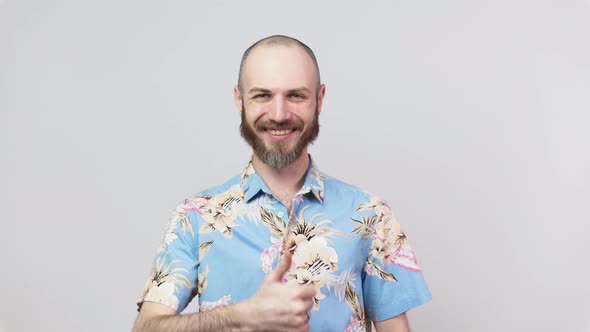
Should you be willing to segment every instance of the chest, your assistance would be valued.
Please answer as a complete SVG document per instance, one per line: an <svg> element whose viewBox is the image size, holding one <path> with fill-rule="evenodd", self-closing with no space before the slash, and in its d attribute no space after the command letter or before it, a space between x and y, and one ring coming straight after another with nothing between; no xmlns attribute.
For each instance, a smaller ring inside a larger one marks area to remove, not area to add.
<svg viewBox="0 0 590 332"><path fill-rule="evenodd" d="M286 208L272 208L258 207L258 213L245 214L236 218L231 226L231 233L213 232L199 235L199 247L206 250L200 250L199 277L199 301L217 301L221 298L231 296L231 302L241 301L254 295L266 275L277 265L282 249L293 251L293 259L291 268L284 278L303 283L314 283L320 291L327 290L344 275L359 279L365 263L367 248L366 241L351 232L353 226L349 214L345 211L327 211L309 206L288 215Z"/></svg>

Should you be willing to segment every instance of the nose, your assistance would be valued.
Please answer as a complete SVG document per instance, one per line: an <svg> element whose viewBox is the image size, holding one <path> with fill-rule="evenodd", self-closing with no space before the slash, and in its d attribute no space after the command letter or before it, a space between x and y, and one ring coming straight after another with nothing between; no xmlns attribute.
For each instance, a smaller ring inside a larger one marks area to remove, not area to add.
<svg viewBox="0 0 590 332"><path fill-rule="evenodd" d="M280 123L288 120L290 116L290 111L289 113L287 101L283 98L274 98L271 108L268 114L269 119Z"/></svg>

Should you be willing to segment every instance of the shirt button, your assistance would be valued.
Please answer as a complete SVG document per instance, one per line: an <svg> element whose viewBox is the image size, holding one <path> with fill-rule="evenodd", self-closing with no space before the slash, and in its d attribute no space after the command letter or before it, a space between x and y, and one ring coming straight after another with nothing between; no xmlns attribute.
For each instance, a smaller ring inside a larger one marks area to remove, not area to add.
<svg viewBox="0 0 590 332"><path fill-rule="evenodd" d="M279 211L277 215L278 215L278 217L282 218L284 214L282 211Z"/></svg>

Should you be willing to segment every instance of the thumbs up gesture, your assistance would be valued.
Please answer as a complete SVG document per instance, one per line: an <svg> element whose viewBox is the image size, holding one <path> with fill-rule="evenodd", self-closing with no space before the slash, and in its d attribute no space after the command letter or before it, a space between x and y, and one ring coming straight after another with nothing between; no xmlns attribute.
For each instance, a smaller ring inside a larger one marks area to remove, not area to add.
<svg viewBox="0 0 590 332"><path fill-rule="evenodd" d="M256 322L255 327L255 331L291 331L296 332L309 330L309 311L313 305L313 298L315 295L315 288L310 285L288 284L282 283L284 276L288 271L291 264L292 252L286 251L275 269L267 274L256 295L251 298L247 301Z"/></svg>

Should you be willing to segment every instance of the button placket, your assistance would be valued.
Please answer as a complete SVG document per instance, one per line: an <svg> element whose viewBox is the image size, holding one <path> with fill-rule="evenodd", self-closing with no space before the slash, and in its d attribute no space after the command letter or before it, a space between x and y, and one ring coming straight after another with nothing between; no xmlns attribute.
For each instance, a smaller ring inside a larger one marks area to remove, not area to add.
<svg viewBox="0 0 590 332"><path fill-rule="evenodd" d="M303 197L299 198L303 194L299 193L298 192L293 199L291 207L286 225L285 230L286 231L283 238L283 249L285 249L285 245L288 237L290 232L292 232L292 228L293 218L295 218L296 213L299 209L299 203L303 201Z"/></svg>

